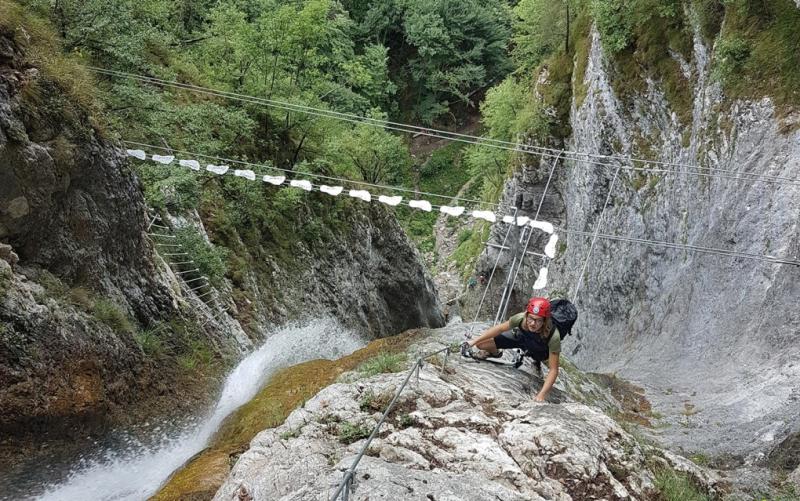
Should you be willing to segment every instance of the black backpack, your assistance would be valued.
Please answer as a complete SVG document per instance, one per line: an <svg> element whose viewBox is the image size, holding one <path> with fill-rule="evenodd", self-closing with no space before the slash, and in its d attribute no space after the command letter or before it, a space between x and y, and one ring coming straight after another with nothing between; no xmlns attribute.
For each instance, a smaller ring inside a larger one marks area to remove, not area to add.
<svg viewBox="0 0 800 501"><path fill-rule="evenodd" d="M573 303L566 299L556 299L550 301L552 321L555 327L559 329L561 339L562 339L571 334L571 330L577 319L578 313L576 308Z"/></svg>

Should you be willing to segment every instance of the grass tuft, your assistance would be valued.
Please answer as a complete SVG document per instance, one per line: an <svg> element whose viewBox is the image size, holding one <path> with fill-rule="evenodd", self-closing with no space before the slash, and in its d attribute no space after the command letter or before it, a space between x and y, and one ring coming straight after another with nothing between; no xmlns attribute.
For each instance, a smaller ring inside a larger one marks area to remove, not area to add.
<svg viewBox="0 0 800 501"><path fill-rule="evenodd" d="M119 306L107 299L101 299L94 303L93 310L94 316L100 321L104 323L118 333L133 333L133 327L129 319Z"/></svg>
<svg viewBox="0 0 800 501"><path fill-rule="evenodd" d="M397 353L383 352L359 365L357 370L366 377L370 377L378 374L399 372L405 369L407 357L405 353Z"/></svg>
<svg viewBox="0 0 800 501"><path fill-rule="evenodd" d="M96 98L97 91L94 79L79 59L66 55L62 51L58 34L49 22L26 11L26 9L13 0L0 0L0 33L12 39L14 43L24 55L25 63L40 70L44 79L49 80L81 107L90 112L100 111L99 102ZM34 96L38 92L42 92L39 79L29 82L22 95Z"/></svg>
<svg viewBox="0 0 800 501"><path fill-rule="evenodd" d="M656 472L655 484L662 497L666 501L709 501L712 499L707 495L699 490L686 473L679 472L666 468Z"/></svg>
<svg viewBox="0 0 800 501"><path fill-rule="evenodd" d="M350 444L362 439L366 438L371 434L371 429L360 423L343 422L338 427L338 437L339 441L345 444Z"/></svg>

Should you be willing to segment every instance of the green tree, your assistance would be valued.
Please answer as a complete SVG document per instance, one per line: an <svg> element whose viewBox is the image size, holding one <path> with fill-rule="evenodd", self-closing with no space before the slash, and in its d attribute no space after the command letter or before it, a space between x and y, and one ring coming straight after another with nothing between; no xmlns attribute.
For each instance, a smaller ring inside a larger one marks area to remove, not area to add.
<svg viewBox="0 0 800 501"><path fill-rule="evenodd" d="M529 70L536 68L546 57L554 52L560 47L564 47L564 51L569 51L570 16L574 14L572 4L576 0L521 0L514 9L515 17L513 25L513 56L517 67Z"/></svg>
<svg viewBox="0 0 800 501"><path fill-rule="evenodd" d="M486 129L486 135L491 138L504 141L519 142L532 137L539 143L549 135L549 122L528 86L513 76L509 76L502 82L488 91L485 99L481 106L482 122ZM477 177L483 181L483 194L486 200L496 200L500 195L503 184L508 174L509 164L514 158L510 151L480 146L474 146L469 148L466 154L466 163L472 175Z"/></svg>
<svg viewBox="0 0 800 501"><path fill-rule="evenodd" d="M401 138L374 126L358 125L353 129L336 137L330 142L328 150L329 156L335 163L340 172L349 175L355 174L365 181L371 183L398 182L407 178L412 161L407 147Z"/></svg>
<svg viewBox="0 0 800 501"><path fill-rule="evenodd" d="M457 104L472 105L475 93L506 73L510 68L507 53L510 30L510 13L505 3L498 0L483 1L475 0L390 0L385 2L374 2L362 21L362 33L377 43L388 46L390 50L391 66L399 69L395 76L405 107L410 109L412 117L429 124L447 113Z"/></svg>

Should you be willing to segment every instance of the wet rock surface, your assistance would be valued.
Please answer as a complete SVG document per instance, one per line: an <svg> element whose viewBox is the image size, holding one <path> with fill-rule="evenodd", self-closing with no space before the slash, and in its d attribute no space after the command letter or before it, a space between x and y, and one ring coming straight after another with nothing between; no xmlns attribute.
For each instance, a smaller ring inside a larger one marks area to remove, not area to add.
<svg viewBox="0 0 800 501"><path fill-rule="evenodd" d="M576 402L571 395L589 381L564 374L551 396L551 403L533 403L531 393L541 385L541 378L509 367L472 361L452 354L444 371L440 362L423 366L418 380L414 377L357 468L350 499L360 500L389 498L424 500L655 499L654 471L665 466L685 471L711 495L717 494L716 477L684 459L640 443L600 410ZM214 500L329 500L384 408L406 376L403 372L333 384L292 413L282 426L262 432L251 442L250 449L240 456L229 478L216 494ZM469 326L455 325L432 332L424 341L412 348L411 353L422 353L462 339Z"/></svg>

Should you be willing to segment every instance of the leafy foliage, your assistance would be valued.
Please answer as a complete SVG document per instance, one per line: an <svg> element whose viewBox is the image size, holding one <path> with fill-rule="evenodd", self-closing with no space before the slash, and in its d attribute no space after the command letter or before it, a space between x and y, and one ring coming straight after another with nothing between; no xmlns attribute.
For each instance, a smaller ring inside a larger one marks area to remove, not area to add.
<svg viewBox="0 0 800 501"><path fill-rule="evenodd" d="M511 69L507 56L507 46L510 35L510 13L504 3L498 0L389 0L384 2L373 2L363 16L361 31L370 41L390 47L391 66L398 69L395 73L395 79L400 89L403 107L411 110L413 116L429 124L450 112L452 106L459 103L468 104L472 103L472 94Z"/></svg>
<svg viewBox="0 0 800 501"><path fill-rule="evenodd" d="M549 129L548 119L542 110L541 105L533 96L528 87L513 76L509 76L502 82L488 91L485 100L481 105L482 121L487 130L486 135L491 138L506 141L517 142L526 137L532 137L539 142L547 136ZM509 169L510 163L513 159L511 152L505 150L472 145L467 151L465 158L471 174L483 182L483 196L485 200L496 201L499 197Z"/></svg>
<svg viewBox="0 0 800 501"><path fill-rule="evenodd" d="M592 0L591 5L592 13L596 21L598 30L602 37L604 46L614 54L628 47L633 37L635 2L629 2L622 0Z"/></svg>
<svg viewBox="0 0 800 501"><path fill-rule="evenodd" d="M513 27L513 56L516 67L528 70L534 69L548 56L562 46L566 49L569 32L569 20L575 7L571 4L578 3L574 0L521 0L514 9L515 17Z"/></svg>
<svg viewBox="0 0 800 501"><path fill-rule="evenodd" d="M400 137L389 134L383 130L373 126L363 125L358 125L349 133L334 137L329 144L329 159L338 166L338 170L351 177L359 177L363 180L370 183L395 183L402 182L407 176L411 163L411 159L408 149Z"/></svg>
<svg viewBox="0 0 800 501"><path fill-rule="evenodd" d="M716 56L715 75L722 79L730 78L736 72L740 71L750 55L751 49L748 43L743 39L736 37L729 37L727 38L722 38L719 42L716 49Z"/></svg>
<svg viewBox="0 0 800 501"><path fill-rule="evenodd" d="M202 275L205 275L212 283L219 284L226 271L226 267L225 263L228 253L224 248L216 247L207 242L199 232L193 228L187 227L176 231L176 241L184 250L194 262Z"/></svg>
<svg viewBox="0 0 800 501"><path fill-rule="evenodd" d="M683 10L682 3L678 0L659 1L655 0L636 0L632 1L620 0L591 0L590 6L592 15L603 40L604 47L612 53L617 53L629 47L637 37L637 31L650 20L660 19L663 24L668 24L669 20L681 17Z"/></svg>

